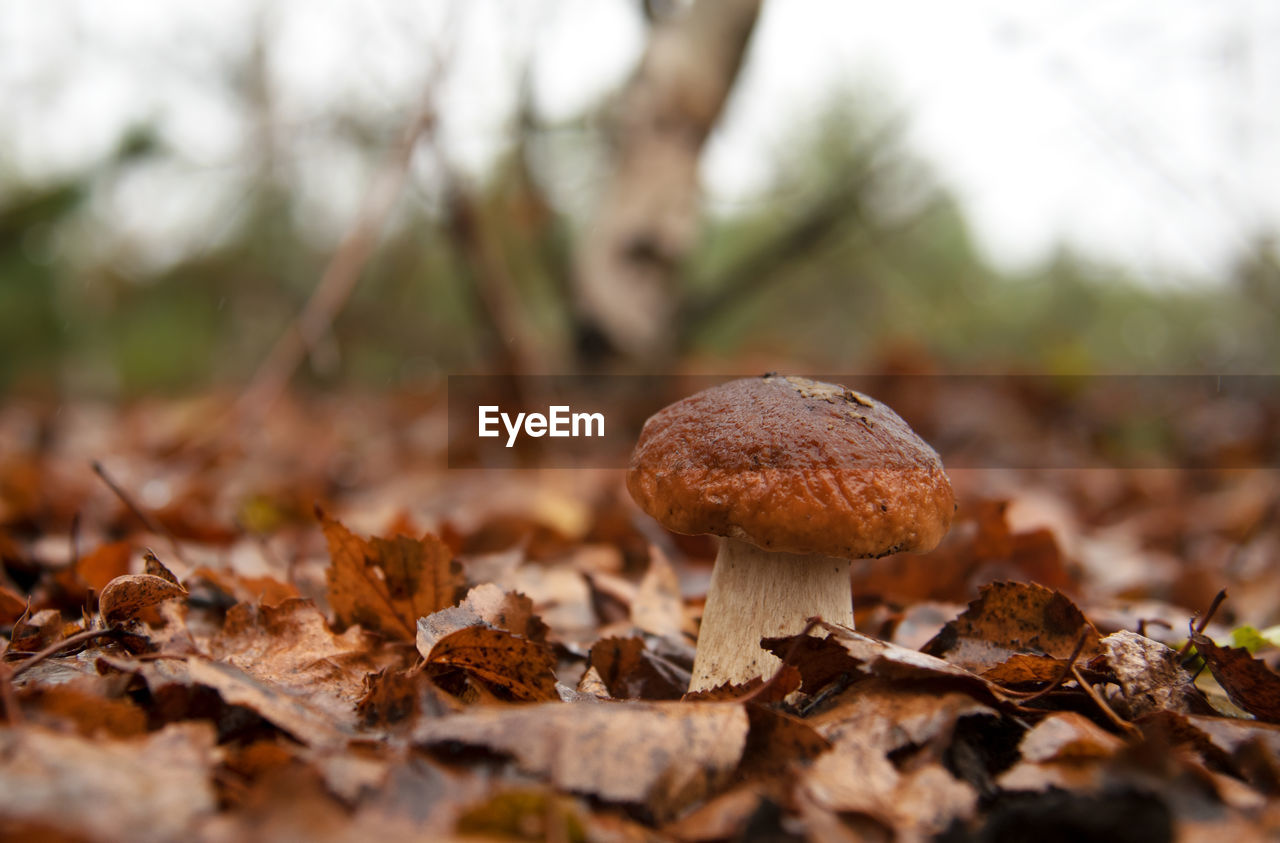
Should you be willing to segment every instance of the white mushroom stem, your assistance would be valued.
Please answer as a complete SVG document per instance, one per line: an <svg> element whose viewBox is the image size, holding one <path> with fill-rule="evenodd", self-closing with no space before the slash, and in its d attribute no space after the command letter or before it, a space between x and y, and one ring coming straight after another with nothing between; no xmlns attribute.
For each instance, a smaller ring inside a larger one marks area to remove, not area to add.
<svg viewBox="0 0 1280 843"><path fill-rule="evenodd" d="M721 538L699 633L690 691L706 690L727 683L742 684L757 676L769 678L781 663L777 657L760 647L760 639L801 633L809 617L821 616L824 620L853 627L850 560L832 557L767 551L739 539Z"/></svg>

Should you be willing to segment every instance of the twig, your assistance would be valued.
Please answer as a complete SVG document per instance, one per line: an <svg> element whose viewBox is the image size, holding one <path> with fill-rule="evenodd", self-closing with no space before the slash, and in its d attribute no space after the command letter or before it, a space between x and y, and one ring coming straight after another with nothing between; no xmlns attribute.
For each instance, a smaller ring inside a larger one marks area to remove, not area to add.
<svg viewBox="0 0 1280 843"><path fill-rule="evenodd" d="M12 669L10 676L12 680L27 670L63 650L81 644L99 637L116 637L120 632L113 628L101 628L81 631L46 647Z"/></svg>
<svg viewBox="0 0 1280 843"><path fill-rule="evenodd" d="M1206 612L1199 620L1192 629L1193 634L1197 634L1202 633L1207 626L1211 619L1227 596L1227 590L1224 588L1217 593ZM1187 656L1192 645L1192 640L1190 635L1187 639L1176 655L1180 658Z"/></svg>
<svg viewBox="0 0 1280 843"><path fill-rule="evenodd" d="M327 333L351 294L376 244L378 236L403 189L419 139L435 127L434 86L430 86L430 94L408 125L399 143L374 181L353 226L332 257L315 289L298 316L273 347L238 400L233 413L242 426L258 423L282 392L305 357Z"/></svg>
<svg viewBox="0 0 1280 843"><path fill-rule="evenodd" d="M142 523L149 531L157 535L164 536L168 542L175 557L185 564L189 564L183 555L176 537L162 524L154 519L151 515L138 505L128 493L114 481L99 461L93 460L91 464L93 470L113 492Z"/></svg>
<svg viewBox="0 0 1280 843"><path fill-rule="evenodd" d="M1041 698L1045 696L1060 686L1075 669L1075 663L1081 652L1087 639L1087 628L1081 630L1072 652L1057 677L1044 688L1018 700L1018 705L1023 705ZM1002 692L1008 693L1012 696L1020 696L1023 692L1011 690L1002 686Z"/></svg>
<svg viewBox="0 0 1280 843"><path fill-rule="evenodd" d="M813 204L782 234L769 240L728 269L707 294L685 302L678 316L678 340L686 346L704 323L751 297L787 274L783 271L798 257L811 252L844 221L856 214L864 199L864 191L882 171L874 151L886 148L902 135L906 121L901 115L882 125L864 147L873 153L844 183Z"/></svg>
<svg viewBox="0 0 1280 843"><path fill-rule="evenodd" d="M1081 674L1074 663L1071 667L1071 672L1079 685L1091 698L1101 711L1121 730L1132 736L1140 736L1140 730L1119 716L1106 702L1093 686L1088 683Z"/></svg>

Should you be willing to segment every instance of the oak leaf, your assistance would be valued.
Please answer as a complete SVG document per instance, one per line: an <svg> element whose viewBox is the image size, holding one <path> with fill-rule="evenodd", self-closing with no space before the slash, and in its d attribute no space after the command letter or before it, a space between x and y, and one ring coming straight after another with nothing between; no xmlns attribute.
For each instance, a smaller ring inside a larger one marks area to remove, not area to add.
<svg viewBox="0 0 1280 843"><path fill-rule="evenodd" d="M340 629L357 624L397 640L414 641L417 619L454 604L463 580L460 566L447 546L435 535L427 533L420 540L401 535L392 539L374 538L367 540L353 533L339 522L319 513L332 561L327 571L328 598Z"/></svg>

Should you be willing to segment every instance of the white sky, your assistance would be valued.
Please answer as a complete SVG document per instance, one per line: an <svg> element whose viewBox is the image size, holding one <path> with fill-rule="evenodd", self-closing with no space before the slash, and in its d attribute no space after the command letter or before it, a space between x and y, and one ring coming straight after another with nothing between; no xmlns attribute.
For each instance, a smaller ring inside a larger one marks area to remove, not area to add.
<svg viewBox="0 0 1280 843"><path fill-rule="evenodd" d="M1280 49L1280 4L1263 0L1131 2L1080 0L899 0L767 0L746 70L705 162L706 183L717 204L750 201L793 130L840 89L872 87L909 115L907 142L958 196L988 253L1007 266L1042 259L1060 240L1153 277L1212 277L1252 232L1280 225ZM0 0L0 169L46 176L90 162L110 148L126 124L159 115L166 138L182 151L183 167L148 174L118 189L105 218L119 229L161 240L200 223L200 198L215 196L250 139L232 98L219 81L244 52L255 16L265 7L276 25L271 57L281 117L296 130L342 102L395 113L416 101L434 55L444 55L449 70L441 101L445 144L454 158L479 171L505 140L518 71L532 55L538 102L551 118L570 116L617 86L638 58L645 37L632 0L281 0L264 4L248 0L125 0L46 3ZM367 176L356 162L335 161L303 142L298 155L313 157L321 176L303 184L338 226L350 214Z"/></svg>

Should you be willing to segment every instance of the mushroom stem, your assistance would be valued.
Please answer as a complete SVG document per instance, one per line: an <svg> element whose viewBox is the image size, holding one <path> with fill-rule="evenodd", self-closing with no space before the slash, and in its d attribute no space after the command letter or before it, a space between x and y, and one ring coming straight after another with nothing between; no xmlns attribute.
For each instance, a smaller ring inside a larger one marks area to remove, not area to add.
<svg viewBox="0 0 1280 843"><path fill-rule="evenodd" d="M721 538L700 629L690 691L707 690L726 683L742 684L755 677L771 675L781 660L760 647L761 638L796 634L803 629L809 617L820 616L825 620L853 627L850 560L820 555L773 552L735 538Z"/></svg>

